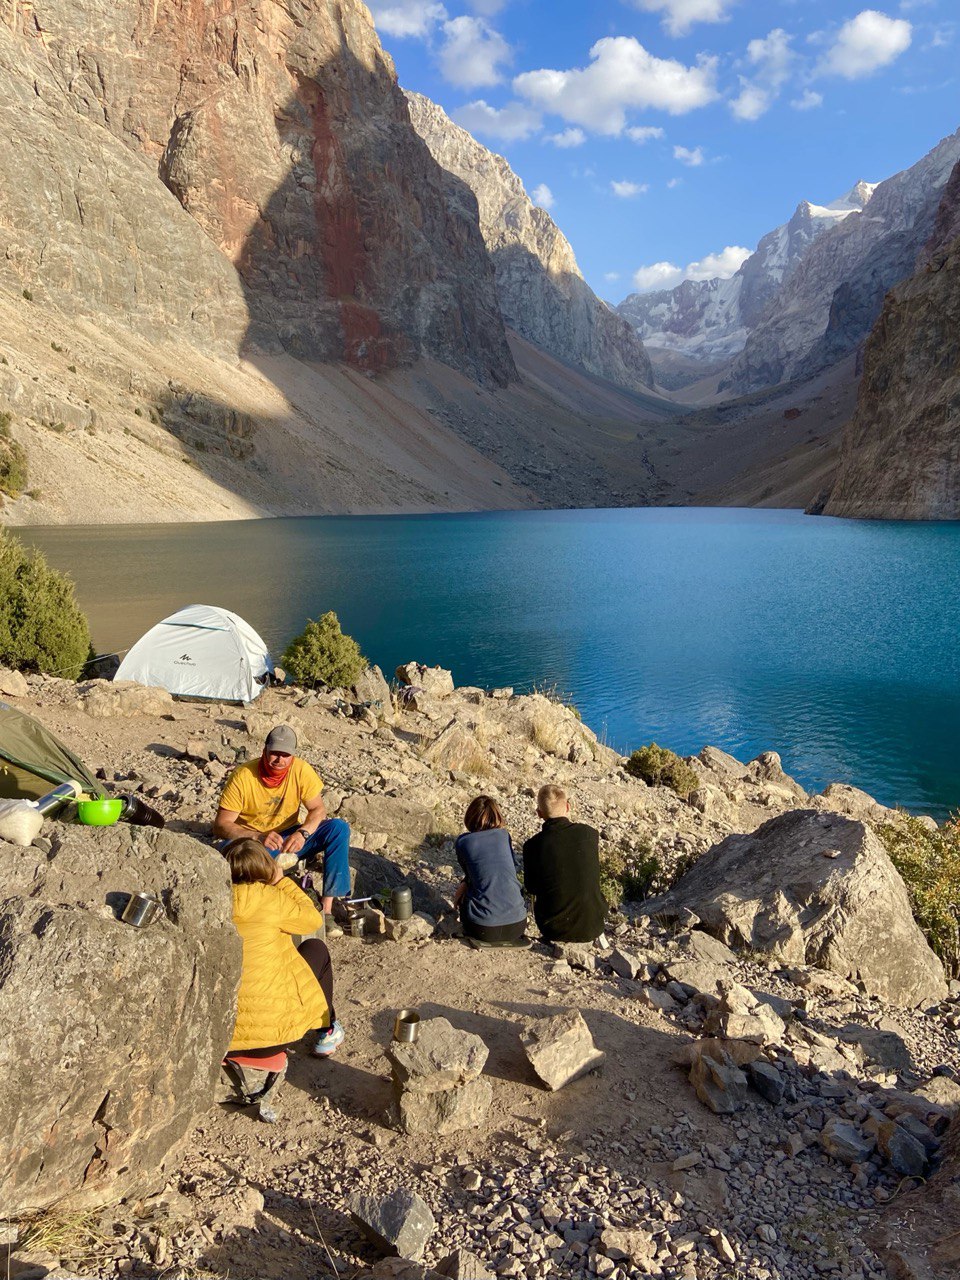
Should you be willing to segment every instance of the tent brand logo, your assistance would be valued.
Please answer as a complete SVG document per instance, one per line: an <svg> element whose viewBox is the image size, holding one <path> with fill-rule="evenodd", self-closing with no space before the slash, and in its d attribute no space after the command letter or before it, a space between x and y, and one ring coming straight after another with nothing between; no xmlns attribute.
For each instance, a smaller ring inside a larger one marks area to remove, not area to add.
<svg viewBox="0 0 960 1280"><path fill-rule="evenodd" d="M180 658L175 660L175 665L196 665L189 654L183 654Z"/></svg>

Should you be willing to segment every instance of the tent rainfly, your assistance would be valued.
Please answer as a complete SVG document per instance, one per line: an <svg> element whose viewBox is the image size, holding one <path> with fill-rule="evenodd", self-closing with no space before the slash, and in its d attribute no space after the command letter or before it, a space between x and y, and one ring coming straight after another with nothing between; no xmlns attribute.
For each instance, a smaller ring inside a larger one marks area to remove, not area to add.
<svg viewBox="0 0 960 1280"><path fill-rule="evenodd" d="M93 795L100 794L100 787L83 762L38 721L26 713L0 701L0 797L11 799L38 799L69 779L78 782L85 791Z"/></svg>
<svg viewBox="0 0 960 1280"><path fill-rule="evenodd" d="M253 628L236 614L216 606L192 605L163 620L148 631L127 653L114 678L166 689L173 695L233 702L250 702L257 698L274 669L266 644Z"/></svg>

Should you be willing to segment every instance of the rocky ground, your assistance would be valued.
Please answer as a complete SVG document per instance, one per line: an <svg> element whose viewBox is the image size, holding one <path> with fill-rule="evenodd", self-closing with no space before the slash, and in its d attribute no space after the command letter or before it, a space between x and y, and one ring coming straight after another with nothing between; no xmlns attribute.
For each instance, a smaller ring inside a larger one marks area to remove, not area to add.
<svg viewBox="0 0 960 1280"><path fill-rule="evenodd" d="M960 1007L954 995L923 1011L885 1004L835 973L730 950L688 920L650 919L636 905L611 911L607 937L593 949L474 952L464 945L445 906L456 882L451 843L467 801L481 789L501 799L516 846L536 828L533 795L544 780L568 786L577 815L601 828L609 873L657 889L718 840L796 808L837 812L873 823L891 816L863 794L842 786L808 798L771 752L746 765L709 747L692 763L702 780L689 802L631 777L570 709L543 695L460 689L440 674L419 673L419 689L399 702L371 675L352 707L336 697L272 689L252 709L172 702L162 691L6 677L6 696L39 717L103 775L105 789L140 791L177 827L199 834L210 819L224 775L277 721L291 722L327 783L327 807L351 820L361 878L380 855L418 880L418 901L440 923L434 936L400 943L378 934L332 939L338 1009L348 1040L333 1059L318 1062L304 1044L293 1054L275 1128L224 1100L196 1126L167 1190L146 1203L120 1205L86 1220L88 1243L75 1232L53 1241L24 1226L10 1229L11 1273L158 1276L435 1276L599 1277L622 1280L642 1275L798 1280L825 1275L861 1280L886 1273L871 1243L879 1219L933 1172L952 1109L960 1102ZM460 1132L397 1132L387 1050L395 1010L409 1005L480 1037L490 1053L482 1072L493 1093L482 1123ZM555 1093L546 1090L532 1069L520 1035L531 1019L579 1009L605 1062ZM357 1192L383 1197L399 1191L420 1195L436 1222L412 1250L418 1261L381 1260L346 1208Z"/></svg>

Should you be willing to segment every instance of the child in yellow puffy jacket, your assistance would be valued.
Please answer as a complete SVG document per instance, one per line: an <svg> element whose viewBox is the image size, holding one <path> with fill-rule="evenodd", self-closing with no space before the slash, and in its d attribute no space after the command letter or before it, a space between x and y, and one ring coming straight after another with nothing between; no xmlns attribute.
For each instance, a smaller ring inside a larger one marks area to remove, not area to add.
<svg viewBox="0 0 960 1280"><path fill-rule="evenodd" d="M233 920L244 945L236 1027L229 1051L242 1051L245 1056L268 1056L299 1041L309 1031L317 1033L312 1052L319 1057L330 1056L346 1038L333 1009L333 975L329 950L321 939L308 938L295 948L292 937L311 934L323 927L323 917L304 892L283 874L263 844L251 837L233 841L224 851L233 883Z"/></svg>

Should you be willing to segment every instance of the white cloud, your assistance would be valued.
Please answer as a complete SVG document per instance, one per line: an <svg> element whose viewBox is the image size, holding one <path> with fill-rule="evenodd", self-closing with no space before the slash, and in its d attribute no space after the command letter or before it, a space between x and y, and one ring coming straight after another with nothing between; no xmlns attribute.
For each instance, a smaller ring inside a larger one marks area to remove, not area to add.
<svg viewBox="0 0 960 1280"><path fill-rule="evenodd" d="M664 260L641 268L634 273L633 282L639 292L648 292L673 288L685 280L702 281L718 278L727 279L734 275L743 263L751 254L750 250L740 246L728 246L717 253L709 254L700 260L689 263L685 269Z"/></svg>
<svg viewBox="0 0 960 1280"><path fill-rule="evenodd" d="M379 33L398 38L425 38L431 33L436 24L447 19L447 12L443 4L428 0L371 0L370 9Z"/></svg>
<svg viewBox="0 0 960 1280"><path fill-rule="evenodd" d="M626 129L626 136L638 144L643 144L651 140L664 138L665 132L662 127L652 126L635 126Z"/></svg>
<svg viewBox="0 0 960 1280"><path fill-rule="evenodd" d="M512 55L512 49L505 39L482 19L462 15L443 24L444 41L439 52L439 61L442 74L449 83L461 88L470 89L498 84L503 80L501 64L508 62Z"/></svg>
<svg viewBox="0 0 960 1280"><path fill-rule="evenodd" d="M791 76L796 58L790 44L791 38L782 28L775 28L765 37L751 40L747 47L746 61L753 69L751 76L740 76L741 92L729 105L735 118L746 121L756 120L770 108Z"/></svg>
<svg viewBox="0 0 960 1280"><path fill-rule="evenodd" d="M647 184L640 184L627 180L622 181L611 181L610 186L614 194L619 198L628 199L647 192L649 188Z"/></svg>
<svg viewBox="0 0 960 1280"><path fill-rule="evenodd" d="M469 7L475 12L485 17L490 17L494 16L502 10L505 6L507 0L468 0Z"/></svg>
<svg viewBox="0 0 960 1280"><path fill-rule="evenodd" d="M890 64L911 45L913 29L911 23L904 19L892 18L876 10L866 9L841 26L820 64L820 74L837 75L847 79L860 78Z"/></svg>
<svg viewBox="0 0 960 1280"><path fill-rule="evenodd" d="M743 121L753 121L763 116L773 103L775 96L769 89L758 84L749 82L741 78L741 90L738 96L730 102L730 109L736 118Z"/></svg>
<svg viewBox="0 0 960 1280"><path fill-rule="evenodd" d="M526 72L516 77L514 87L519 94L542 109L559 115L569 123L609 135L621 135L627 123L626 114L629 109L657 108L672 114L683 114L714 101L718 95L715 86L716 58L701 58L695 66L686 66L674 59L661 59L651 54L634 37L605 37L594 44L590 51L591 63L586 67L566 70L544 69Z"/></svg>
<svg viewBox="0 0 960 1280"><path fill-rule="evenodd" d="M668 180L666 184L667 188L671 190L681 185L683 180L678 177L673 177Z"/></svg>
<svg viewBox="0 0 960 1280"><path fill-rule="evenodd" d="M923 47L925 51L950 47L954 42L956 34L956 24L950 23L943 23L933 28L928 40Z"/></svg>
<svg viewBox="0 0 960 1280"><path fill-rule="evenodd" d="M740 246L727 246L718 253L709 254L699 261L689 264L685 271L686 278L694 280L706 280L716 278L727 279L734 275L752 253L750 249Z"/></svg>
<svg viewBox="0 0 960 1280"><path fill-rule="evenodd" d="M647 12L663 14L662 25L669 34L676 36L685 34L696 22L713 23L724 21L728 18L728 11L736 0L632 0L634 7Z"/></svg>
<svg viewBox="0 0 960 1280"><path fill-rule="evenodd" d="M636 290L643 293L673 288L683 280L683 270L667 261L662 261L639 269L634 273L633 282Z"/></svg>
<svg viewBox="0 0 960 1280"><path fill-rule="evenodd" d="M539 131L542 122L539 114L522 103L512 101L502 108L496 108L481 99L465 105L452 113L453 119L469 132L495 138L505 142L522 140Z"/></svg>
<svg viewBox="0 0 960 1280"><path fill-rule="evenodd" d="M543 182L533 189L531 196L534 204L545 210L551 209L555 203L555 198L549 186Z"/></svg>
<svg viewBox="0 0 960 1280"><path fill-rule="evenodd" d="M792 100L790 105L796 110L803 111L816 109L823 105L823 95L810 89L806 89L798 98Z"/></svg>
<svg viewBox="0 0 960 1280"><path fill-rule="evenodd" d="M609 282L617 282L620 278L620 273L615 271L604 273L604 279Z"/></svg>
<svg viewBox="0 0 960 1280"><path fill-rule="evenodd" d="M568 149L578 147L584 144L586 140L586 135L583 130L577 127L570 127L560 132L547 136L547 140L557 147L563 149Z"/></svg>
<svg viewBox="0 0 960 1280"><path fill-rule="evenodd" d="M674 157L683 164L689 167L698 167L703 165L705 161L705 155L702 147L698 146L692 149L677 145L673 149Z"/></svg>

